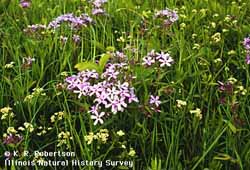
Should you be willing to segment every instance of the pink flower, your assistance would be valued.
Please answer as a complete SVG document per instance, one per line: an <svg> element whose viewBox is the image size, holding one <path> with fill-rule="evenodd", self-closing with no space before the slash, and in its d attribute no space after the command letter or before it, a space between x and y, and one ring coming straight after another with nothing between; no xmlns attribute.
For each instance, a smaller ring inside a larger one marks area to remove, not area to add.
<svg viewBox="0 0 250 170"><path fill-rule="evenodd" d="M149 56L145 56L143 59L143 63L141 64L145 65L150 66L155 63L155 59Z"/></svg>
<svg viewBox="0 0 250 170"><path fill-rule="evenodd" d="M159 96L156 96L150 95L150 99L149 103L152 104L154 104L157 108L161 103L160 99L159 101Z"/></svg>
<svg viewBox="0 0 250 170"><path fill-rule="evenodd" d="M246 50L250 50L250 37L245 37L247 38L244 38L243 44Z"/></svg>
<svg viewBox="0 0 250 170"><path fill-rule="evenodd" d="M74 93L78 93L78 95L79 93L78 98L81 98L81 96L86 96L88 94L89 90L90 83L89 82L86 82L79 84L75 87L79 88L76 90L74 90Z"/></svg>
<svg viewBox="0 0 250 170"><path fill-rule="evenodd" d="M26 0L22 0L20 1L20 5L22 8L26 8L30 7L31 4L32 3Z"/></svg>
<svg viewBox="0 0 250 170"><path fill-rule="evenodd" d="M160 63L160 67L164 67L165 65L169 67L171 66L171 65L174 61L170 55L169 53L165 53L161 52L156 58L157 60L158 58L158 60L161 64Z"/></svg>
<svg viewBox="0 0 250 170"><path fill-rule="evenodd" d="M248 53L245 60L246 62L246 64L250 64L250 55Z"/></svg>

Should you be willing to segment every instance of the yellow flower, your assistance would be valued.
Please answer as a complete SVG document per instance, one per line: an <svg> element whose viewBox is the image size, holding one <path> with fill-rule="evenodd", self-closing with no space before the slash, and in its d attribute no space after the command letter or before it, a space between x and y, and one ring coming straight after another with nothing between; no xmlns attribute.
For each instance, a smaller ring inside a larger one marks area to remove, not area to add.
<svg viewBox="0 0 250 170"><path fill-rule="evenodd" d="M69 74L65 71L63 72L61 72L60 75L64 77L67 77L68 75Z"/></svg>
<svg viewBox="0 0 250 170"><path fill-rule="evenodd" d="M72 140L73 139L70 134L71 133L67 131L65 132L63 131L59 133L58 136L58 142L57 147L59 147L63 145L67 145L67 148L69 148L69 143L67 142L70 138Z"/></svg>
<svg viewBox="0 0 250 170"><path fill-rule="evenodd" d="M196 114L194 115L199 118L201 121L202 117L201 110L198 108L194 109L196 110L190 110L191 115L192 114Z"/></svg>
<svg viewBox="0 0 250 170"><path fill-rule="evenodd" d="M177 103L177 107L180 108L187 105L187 102L182 100L176 100Z"/></svg>
<svg viewBox="0 0 250 170"><path fill-rule="evenodd" d="M227 80L232 84L235 84L237 81L238 80L233 77L231 77Z"/></svg>
<svg viewBox="0 0 250 170"><path fill-rule="evenodd" d="M236 51L232 50L228 52L228 55L235 55L236 53Z"/></svg>
<svg viewBox="0 0 250 170"><path fill-rule="evenodd" d="M194 9L193 8L192 13L196 13L195 14L198 12L196 11L198 10Z"/></svg>
<svg viewBox="0 0 250 170"><path fill-rule="evenodd" d="M215 60L214 58L214 63L218 63L222 62L222 59L220 58L216 58Z"/></svg>
<svg viewBox="0 0 250 170"><path fill-rule="evenodd" d="M8 127L7 132L9 134L16 134L17 132L14 127Z"/></svg>
<svg viewBox="0 0 250 170"><path fill-rule="evenodd" d="M95 136L93 132L89 132L89 135L84 136L84 138L88 145L89 145L94 141L92 140L96 139L96 134Z"/></svg>
<svg viewBox="0 0 250 170"><path fill-rule="evenodd" d="M211 24L212 28L216 28L216 23L215 22L211 22Z"/></svg>
<svg viewBox="0 0 250 170"><path fill-rule="evenodd" d="M119 42L125 42L124 36L123 38L122 36L116 40Z"/></svg>
<svg viewBox="0 0 250 170"><path fill-rule="evenodd" d="M9 107L3 107L5 108L2 108L1 107L0 112L4 113L8 113L13 109Z"/></svg>
<svg viewBox="0 0 250 170"><path fill-rule="evenodd" d="M51 123L55 122L55 115L53 115L50 117Z"/></svg>
<svg viewBox="0 0 250 170"><path fill-rule="evenodd" d="M34 130L34 128L32 124L27 122L26 123L25 121L24 126L29 132L33 132Z"/></svg>
<svg viewBox="0 0 250 170"><path fill-rule="evenodd" d="M23 131L26 129L22 127L18 127L18 130Z"/></svg>
<svg viewBox="0 0 250 170"><path fill-rule="evenodd" d="M54 113L55 114L50 117L51 123L55 122L57 120L62 120L65 114L63 111L58 112Z"/></svg>
<svg viewBox="0 0 250 170"><path fill-rule="evenodd" d="M135 150L132 148L130 148L130 150L128 154L129 156L134 157L136 154Z"/></svg>
<svg viewBox="0 0 250 170"><path fill-rule="evenodd" d="M103 143L106 143L108 139L109 136L108 131L107 129L100 129L100 131L95 135L99 138L97 139Z"/></svg>
<svg viewBox="0 0 250 170"><path fill-rule="evenodd" d="M8 107L3 107L5 108L0 109L0 113L2 113L1 120L7 119L9 116L9 118L13 118L15 116L13 112L12 113L12 108Z"/></svg>
<svg viewBox="0 0 250 170"><path fill-rule="evenodd" d="M197 36L198 35L194 33L193 35L192 33L192 39L195 39Z"/></svg>
<svg viewBox="0 0 250 170"><path fill-rule="evenodd" d="M186 24L185 23L181 23L180 26L181 30L182 29L186 28Z"/></svg>
<svg viewBox="0 0 250 170"><path fill-rule="evenodd" d="M209 10L207 9L201 9L200 12L202 15L206 15L206 12Z"/></svg>
<svg viewBox="0 0 250 170"><path fill-rule="evenodd" d="M3 67L5 68L9 69L7 68L13 68L14 66L14 62L11 62L7 64Z"/></svg>
<svg viewBox="0 0 250 170"><path fill-rule="evenodd" d="M192 49L195 49L193 50L198 49L196 50L200 49L200 45L197 43L195 43Z"/></svg>
<svg viewBox="0 0 250 170"><path fill-rule="evenodd" d="M120 131L117 131L117 135L120 136L124 136L125 134L122 130L118 130Z"/></svg>
<svg viewBox="0 0 250 170"><path fill-rule="evenodd" d="M211 37L214 42L217 43L221 41L221 33L218 32L216 33Z"/></svg>

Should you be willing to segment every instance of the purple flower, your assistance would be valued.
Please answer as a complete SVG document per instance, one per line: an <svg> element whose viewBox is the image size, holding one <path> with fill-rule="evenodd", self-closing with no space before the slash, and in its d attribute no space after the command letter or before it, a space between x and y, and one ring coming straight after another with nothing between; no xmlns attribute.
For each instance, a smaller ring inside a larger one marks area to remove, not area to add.
<svg viewBox="0 0 250 170"><path fill-rule="evenodd" d="M23 64L32 65L32 62L35 61L35 58L31 58L29 55L29 57L25 58L27 57L23 58Z"/></svg>
<svg viewBox="0 0 250 170"><path fill-rule="evenodd" d="M34 24L32 25L27 25L29 26L25 29L24 30L25 33L34 33L38 31L42 31L46 29L47 29L46 25L38 24Z"/></svg>
<svg viewBox="0 0 250 170"><path fill-rule="evenodd" d="M121 58L124 59L128 57L122 52L117 51L116 53L115 51L115 55L117 58ZM122 63L121 62L121 64L122 64Z"/></svg>
<svg viewBox="0 0 250 170"><path fill-rule="evenodd" d="M62 43L66 43L68 39L67 37L61 36L60 37L60 41L61 39Z"/></svg>
<svg viewBox="0 0 250 170"><path fill-rule="evenodd" d="M152 50L151 51L147 53L147 56L155 58L157 55L157 54L154 49Z"/></svg>
<svg viewBox="0 0 250 170"><path fill-rule="evenodd" d="M66 22L67 23L71 26L72 29L77 29L83 26L84 27L85 27L92 23L93 22L92 18L91 18L86 14L81 14L79 17L75 16L71 13L67 14L66 14L59 16L52 21L48 24L48 28L52 29L56 29L56 28L60 27L61 24Z"/></svg>
<svg viewBox="0 0 250 170"><path fill-rule="evenodd" d="M26 0L22 0L20 1L20 5L22 8L26 8L30 7L31 3L31 2Z"/></svg>
<svg viewBox="0 0 250 170"><path fill-rule="evenodd" d="M107 2L107 0L94 0L93 3L93 4L95 8L99 8L102 7L103 4Z"/></svg>
<svg viewBox="0 0 250 170"><path fill-rule="evenodd" d="M145 65L150 66L155 63L155 59L149 56L145 56L143 59L143 63L141 64Z"/></svg>
<svg viewBox="0 0 250 170"><path fill-rule="evenodd" d="M219 86L219 90L222 92L227 92L225 93L232 94L233 92L233 84L232 84L229 82L224 83L220 81L218 81Z"/></svg>
<svg viewBox="0 0 250 170"><path fill-rule="evenodd" d="M81 40L79 35L74 34L72 38L75 43L79 43L80 41Z"/></svg>
<svg viewBox="0 0 250 170"><path fill-rule="evenodd" d="M172 10L171 10L167 8L168 9L157 11L155 15L156 18L160 18L164 19L164 24L166 24L170 25L178 20L178 15L176 11Z"/></svg>
<svg viewBox="0 0 250 170"><path fill-rule="evenodd" d="M96 102L99 104L102 104L107 105L108 101L107 103L108 94L104 91L102 91L100 95L97 95L97 98L93 101Z"/></svg>
<svg viewBox="0 0 250 170"><path fill-rule="evenodd" d="M92 14L95 15L101 15L105 14L105 10L101 8L95 8L92 10Z"/></svg>
<svg viewBox="0 0 250 170"><path fill-rule="evenodd" d="M139 102L139 101L136 95L135 94L134 89L132 88L130 88L130 96L128 98L128 102L130 103L134 101L135 102Z"/></svg>
<svg viewBox="0 0 250 170"><path fill-rule="evenodd" d="M159 101L159 96L156 96L150 95L150 99L149 103L152 104L153 104L157 107L159 107L159 106L161 103L160 99Z"/></svg>
<svg viewBox="0 0 250 170"><path fill-rule="evenodd" d="M160 67L162 67L166 65L166 66L170 67L171 65L174 61L171 56L167 53L165 53L161 52L156 58L160 63Z"/></svg>
<svg viewBox="0 0 250 170"><path fill-rule="evenodd" d="M250 64L250 55L248 53L245 60L246 62L246 64Z"/></svg>
<svg viewBox="0 0 250 170"><path fill-rule="evenodd" d="M99 105L95 105L91 107L91 110L89 110L89 114L90 113L97 115L100 108Z"/></svg>
<svg viewBox="0 0 250 170"><path fill-rule="evenodd" d="M243 44L246 50L250 50L250 37L245 37L247 38L244 38Z"/></svg>
<svg viewBox="0 0 250 170"><path fill-rule="evenodd" d="M80 94L78 96L78 98L81 98L81 96L86 96L87 95L89 91L89 87L90 83L88 82L83 82L81 83L76 86L77 88L78 89L74 90L74 93Z"/></svg>
<svg viewBox="0 0 250 170"><path fill-rule="evenodd" d="M128 107L127 106L127 104L126 104L124 99L126 98L119 98L119 96L118 95L114 95L108 98L108 99L110 103L105 106L106 108L110 108L111 106L111 111L115 114L119 111L124 111L124 108Z"/></svg>
<svg viewBox="0 0 250 170"><path fill-rule="evenodd" d="M178 19L178 15L176 11L172 11L170 15L169 16L169 20L173 23L177 21Z"/></svg>
<svg viewBox="0 0 250 170"><path fill-rule="evenodd" d="M8 144L6 145L11 144L16 144L22 141L23 139L23 137L19 135L17 135L9 134L8 136L4 138L3 143L4 144Z"/></svg>
<svg viewBox="0 0 250 170"><path fill-rule="evenodd" d="M127 63L109 63L105 65L105 70L100 77L96 70L85 70L80 72L76 75L70 76L65 79L68 85L68 89L73 91L73 93L78 94L78 98L81 98L83 96L88 97L96 106L92 106L89 112L92 114L92 119L96 120L94 124L100 123L104 123L101 117L105 114L104 111L108 113L112 112L114 115L118 112L122 112L128 107L128 103L139 102L138 98L136 97L134 88L130 86L130 84L124 79L127 78L121 75L124 74L123 70L125 70L127 66ZM117 59L123 58L127 58L125 54L121 52L115 52L112 58Z"/></svg>
<svg viewBox="0 0 250 170"><path fill-rule="evenodd" d="M73 75L73 76L68 77L64 80L66 81L68 85L67 88L70 90L74 89L80 82L77 76Z"/></svg>

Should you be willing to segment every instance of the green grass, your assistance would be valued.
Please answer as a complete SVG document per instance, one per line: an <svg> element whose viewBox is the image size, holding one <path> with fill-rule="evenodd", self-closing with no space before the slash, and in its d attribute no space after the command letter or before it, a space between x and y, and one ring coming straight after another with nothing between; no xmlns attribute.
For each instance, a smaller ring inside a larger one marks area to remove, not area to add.
<svg viewBox="0 0 250 170"><path fill-rule="evenodd" d="M24 33L23 29L32 24L47 24L58 16L67 13L79 14L84 13L90 13L90 4L84 1L76 0L53 0L47 1L33 0L30 8L22 9L17 1L0 0L0 108L11 106L16 117L0 121L0 169L8 169L4 165L4 151L29 150L32 154L35 150L46 151L71 151L77 153L75 158L59 157L59 160L71 159L88 160L133 160L134 166L129 169L140 170L233 170L248 170L250 166L250 119L249 82L250 78L249 67L245 62L245 53L242 40L250 34L250 15L249 0L234 1L218 0L191 1L185 0L110 0L105 6L108 16L94 16L95 24L79 30L77 34L81 36L80 44L74 44L71 39L74 33L70 29L62 28L54 33L48 31L34 36L30 36ZM84 97L80 100L73 94L64 88L59 87L66 77L62 73L70 75L76 74L78 70L73 67L83 61L92 61L99 60L101 55L107 52L107 47L113 47L118 51L124 51L131 62L137 63L130 65L130 71L137 77L132 82L140 101L139 103L131 104L125 112L110 116L102 125L94 126L87 111L92 104L90 99ZM156 68L146 68L141 65L143 57L151 50L169 52L175 61L173 65L164 69ZM7 145L3 143L3 136L9 127L13 127L17 130L25 122L30 122L34 127L34 132L22 131L17 132L25 138L21 143L14 145ZM179 20L166 29L159 26L160 22L153 18L155 11L167 8L178 10ZM218 90L218 81L226 82L231 76L238 80L233 84L235 93L237 86L242 86L247 90L245 96L240 93L226 94ZM102 129L108 129L109 137L107 142L95 141L89 145L84 137L91 132L98 133ZM147 104L150 94L159 95L162 101L160 113L152 112ZM69 131L72 139L67 139L66 145L58 146L58 133ZM25 97L33 93L32 89L42 87L47 95L36 94L29 102L25 101ZM64 111L64 118L53 123L49 119L55 112ZM23 67L23 58L29 56L36 58L32 66L27 68ZM189 111L200 107L202 116L201 120ZM40 132L39 126L53 128L41 136L36 135ZM17 160L34 160L33 154L27 157L21 156L13 158ZM176 100L183 100L187 102L186 106L178 109ZM221 38L217 43L211 37L219 31ZM63 44L60 40L61 35L69 37L67 43ZM84 166L77 169L98 169L98 167ZM129 156L130 147L135 150L136 156ZM137 50L133 53L125 48L129 45ZM54 167L33 167L37 169L57 169ZM30 169L30 167L21 167L13 166L12 169ZM125 136L116 135L119 130L125 131ZM6 68L5 65L13 61L13 68ZM220 104L220 97L225 97L226 103ZM106 169L120 169L128 167L106 167ZM116 41L121 37L125 38L125 42ZM67 170L73 167L62 167ZM200 45L195 49L194 44ZM230 54L231 49L236 53ZM216 59L222 59L218 63ZM146 114L152 115L147 118ZM236 109L232 109L233 104Z"/></svg>

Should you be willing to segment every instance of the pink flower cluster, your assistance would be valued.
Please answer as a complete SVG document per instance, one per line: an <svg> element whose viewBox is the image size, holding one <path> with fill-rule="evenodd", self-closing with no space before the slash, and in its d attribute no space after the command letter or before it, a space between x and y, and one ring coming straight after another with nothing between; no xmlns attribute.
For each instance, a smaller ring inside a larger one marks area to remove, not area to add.
<svg viewBox="0 0 250 170"><path fill-rule="evenodd" d="M139 102L134 89L129 83L124 80L124 69L126 69L127 63L108 63L104 72L100 75L94 70L85 70L77 74L66 78L67 86L68 90L71 90L73 93L78 94L78 98L84 97L88 97L92 99L94 104L91 108L89 112L91 114L91 118L95 120L94 125L99 123L103 124L103 117L108 116L110 112L114 114L118 112L123 112L127 108L129 103L135 102Z"/></svg>
<svg viewBox="0 0 250 170"><path fill-rule="evenodd" d="M66 14L59 16L49 23L48 26L49 29L55 29L61 26L62 23L68 23L71 27L73 29L78 29L82 27L86 27L90 24L93 23L93 19L86 14L81 14L80 16L76 16L71 13L67 14Z"/></svg>
<svg viewBox="0 0 250 170"><path fill-rule="evenodd" d="M39 32L45 31L46 30L50 30L50 29L54 30L58 28L64 23L65 23L73 30L78 30L83 27L86 27L91 24L94 23L93 19L86 14L82 14L79 16L75 16L71 13L67 14L66 14L59 16L49 23L47 27L47 25L38 24L28 25L26 29L24 29L24 32L29 34L33 34ZM73 39L75 42L79 42L80 38L79 40L80 37L73 35Z"/></svg>
<svg viewBox="0 0 250 170"><path fill-rule="evenodd" d="M143 63L141 64L148 66L152 66L150 65L157 64L157 62L160 66L161 67L167 66L169 67L173 64L174 60L173 59L170 55L171 54L162 52L160 53L156 53L155 50L153 50L151 51L144 57L143 58Z"/></svg>
<svg viewBox="0 0 250 170"><path fill-rule="evenodd" d="M176 11L168 9L167 7L166 9L162 10L156 12L155 15L156 18L160 18L163 19L163 24L166 26L168 26L172 24L178 20L178 15Z"/></svg>
<svg viewBox="0 0 250 170"><path fill-rule="evenodd" d="M22 141L23 139L23 137L19 135L11 134L10 134L6 136L3 141L3 144L8 144L6 145L11 144L16 144Z"/></svg>
<svg viewBox="0 0 250 170"><path fill-rule="evenodd" d="M244 38L243 44L247 54L246 57L245 61L246 61L247 64L250 64L250 37L245 37L247 38Z"/></svg>
<svg viewBox="0 0 250 170"><path fill-rule="evenodd" d="M91 3L93 4L92 14L95 15L102 15L106 13L104 9L103 8L103 4L107 2L107 0L95 0Z"/></svg>

